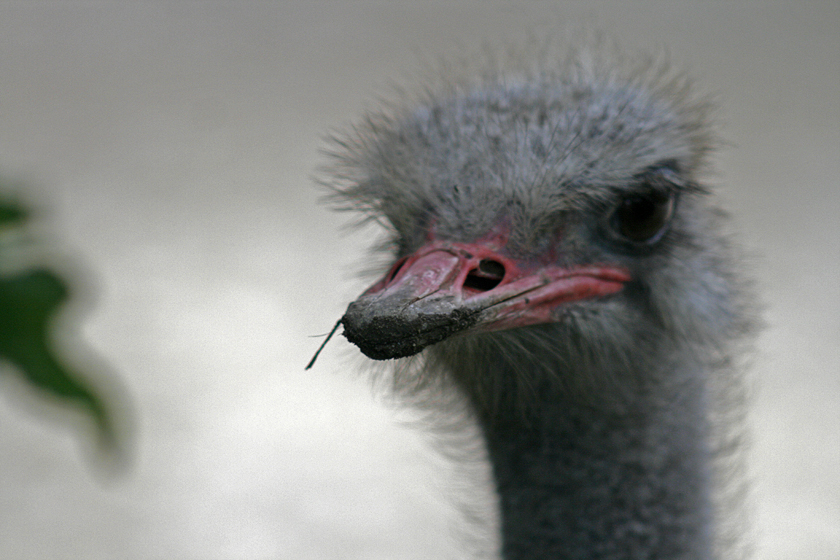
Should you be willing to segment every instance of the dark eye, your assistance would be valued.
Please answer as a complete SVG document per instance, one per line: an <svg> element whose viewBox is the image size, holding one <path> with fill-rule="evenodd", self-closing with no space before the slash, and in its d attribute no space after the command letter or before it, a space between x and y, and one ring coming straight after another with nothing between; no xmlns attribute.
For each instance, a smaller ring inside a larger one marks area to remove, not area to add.
<svg viewBox="0 0 840 560"><path fill-rule="evenodd" d="M674 205L674 199L672 195L659 192L652 192L644 195L632 195L624 198L614 212L612 219L612 225L616 232L626 239L636 243L652 243L659 239L663 233L673 213Z"/></svg>

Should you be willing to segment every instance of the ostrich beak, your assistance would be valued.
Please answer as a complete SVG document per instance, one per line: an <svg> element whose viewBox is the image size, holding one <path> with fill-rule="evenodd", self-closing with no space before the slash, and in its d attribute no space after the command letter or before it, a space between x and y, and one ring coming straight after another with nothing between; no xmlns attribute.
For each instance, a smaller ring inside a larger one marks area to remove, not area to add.
<svg viewBox="0 0 840 560"><path fill-rule="evenodd" d="M596 265L568 268L516 260L503 255L489 243L452 243L433 241L413 254L398 261L387 274L352 303L341 320L346 338L358 346L367 357L380 360L411 356L434 344L462 331L496 331L555 321L557 307L564 303L618 293L631 278L627 270L618 266Z"/></svg>

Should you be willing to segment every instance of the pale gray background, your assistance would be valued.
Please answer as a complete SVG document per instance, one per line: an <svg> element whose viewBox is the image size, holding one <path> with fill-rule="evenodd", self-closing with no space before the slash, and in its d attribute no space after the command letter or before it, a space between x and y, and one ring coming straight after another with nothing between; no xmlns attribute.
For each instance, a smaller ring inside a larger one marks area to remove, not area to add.
<svg viewBox="0 0 840 560"><path fill-rule="evenodd" d="M617 2L327 2L249 3L3 2L0 6L0 172L29 183L31 196L50 205L54 236L83 263L99 292L84 319L84 337L127 387L134 404L138 440L133 471L107 486L93 476L72 431L20 404L4 389L0 395L0 559L402 559L457 558L445 466L414 430L402 426L351 367L354 353L341 337L332 342L313 371L302 370L320 339L364 285L354 275L367 240L339 229L343 219L320 207L311 180L323 132L353 118L425 58L564 26L595 26L632 49L666 49L721 101L723 133L731 144L718 158L722 191L748 244L759 256L754 266L769 309L751 382L754 389L751 465L759 559L840 559L840 228L840 2L825 1Z"/></svg>

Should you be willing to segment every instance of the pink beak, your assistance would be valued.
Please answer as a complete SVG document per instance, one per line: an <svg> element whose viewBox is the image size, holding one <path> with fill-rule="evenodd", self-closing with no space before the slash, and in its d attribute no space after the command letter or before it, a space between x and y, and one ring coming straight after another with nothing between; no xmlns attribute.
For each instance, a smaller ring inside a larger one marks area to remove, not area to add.
<svg viewBox="0 0 840 560"><path fill-rule="evenodd" d="M571 268L514 260L496 251L495 242L455 243L432 241L411 255L397 262L387 274L350 305L342 320L345 336L372 359L388 359L410 356L461 331L494 331L556 321L556 309L564 303L590 298L607 296L619 292L631 278L629 272L622 267L595 265Z"/></svg>

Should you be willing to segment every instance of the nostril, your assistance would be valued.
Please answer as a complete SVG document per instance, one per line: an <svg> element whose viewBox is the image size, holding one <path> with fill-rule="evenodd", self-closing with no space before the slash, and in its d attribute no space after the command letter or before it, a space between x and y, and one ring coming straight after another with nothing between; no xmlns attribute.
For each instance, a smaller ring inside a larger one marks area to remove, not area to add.
<svg viewBox="0 0 840 560"><path fill-rule="evenodd" d="M482 259L479 263L477 268L470 271L467 276L464 282L464 287L475 290L484 292L493 289L503 280L505 273L505 267L497 261L489 259Z"/></svg>
<svg viewBox="0 0 840 560"><path fill-rule="evenodd" d="M485 275L498 278L499 283L502 280L505 274L505 269L503 264L489 259L484 259L479 262L479 271Z"/></svg>

